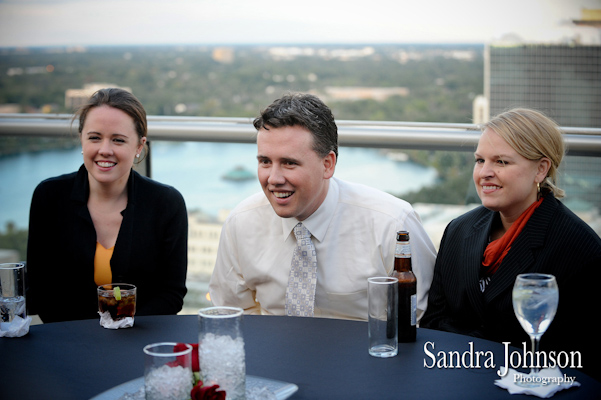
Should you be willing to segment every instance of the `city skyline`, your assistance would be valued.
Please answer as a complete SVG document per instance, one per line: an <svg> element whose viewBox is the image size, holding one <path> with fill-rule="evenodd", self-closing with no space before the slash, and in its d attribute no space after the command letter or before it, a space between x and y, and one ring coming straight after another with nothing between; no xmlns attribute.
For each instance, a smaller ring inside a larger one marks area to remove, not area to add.
<svg viewBox="0 0 601 400"><path fill-rule="evenodd" d="M193 44L308 44L332 43L349 44L377 43L487 43L508 36L518 37L527 42L556 42L575 36L572 20L580 19L582 9L601 9L601 0L507 0L503 2L486 2L471 0L410 2L394 0L372 0L367 8L363 2L331 0L305 0L301 5L277 0L223 0L218 2L210 0L178 0L168 3L158 0L106 0L102 2L91 2L84 0L0 0L0 47ZM599 43L598 29L578 28L578 34Z"/></svg>

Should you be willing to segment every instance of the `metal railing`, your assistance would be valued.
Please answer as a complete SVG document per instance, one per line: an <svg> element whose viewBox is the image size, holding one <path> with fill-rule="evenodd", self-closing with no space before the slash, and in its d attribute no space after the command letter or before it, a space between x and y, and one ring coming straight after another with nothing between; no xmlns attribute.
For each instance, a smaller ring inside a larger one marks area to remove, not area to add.
<svg viewBox="0 0 601 400"><path fill-rule="evenodd" d="M389 149L423 149L433 151L459 151L472 153L476 148L480 133L478 125L468 124L337 120L340 146ZM148 116L149 131L148 136L150 142L164 141L187 142L256 143L256 132L250 118L178 117L174 116ZM49 137L78 139L78 121L72 121L72 115L62 114L0 114L0 136L25 137ZM591 183L578 175L572 180L581 186L583 181L586 191L586 198L580 199L586 203L598 203L599 196L597 178L599 173L595 171L601 161L601 128L586 128L562 127L569 156L588 156L596 159L589 165L584 165L576 174L581 174L583 167ZM443 228L455 215L451 213L432 218L432 235L433 240L443 233L438 233L438 225ZM143 163L135 167L137 171L151 177L151 156ZM588 222L597 232L601 234L601 220L595 213ZM578 201L581 195L577 193L571 198ZM579 165L589 161L578 160Z"/></svg>
<svg viewBox="0 0 601 400"><path fill-rule="evenodd" d="M429 123L378 121L362 121L338 120L339 146L440 150L471 151L475 149L480 133L478 126L474 124ZM210 142L255 143L256 133L250 118L175 117L157 116L148 116L148 141L160 140L167 141L203 141ZM72 116L65 114L0 114L0 136L32 136L55 137L77 136L77 121L72 121ZM601 157L601 128L585 128L563 127L568 154Z"/></svg>

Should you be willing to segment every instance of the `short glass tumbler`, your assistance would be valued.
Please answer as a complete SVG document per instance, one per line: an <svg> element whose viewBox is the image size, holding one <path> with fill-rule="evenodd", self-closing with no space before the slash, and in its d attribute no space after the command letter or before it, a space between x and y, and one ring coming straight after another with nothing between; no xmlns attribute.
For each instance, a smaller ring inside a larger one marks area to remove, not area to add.
<svg viewBox="0 0 601 400"><path fill-rule="evenodd" d="M368 279L368 333L369 345L368 350L370 355L382 358L395 357L398 353L398 279L391 277L373 277Z"/></svg>
<svg viewBox="0 0 601 400"><path fill-rule="evenodd" d="M246 378L244 341L241 328L242 309L233 307L210 307L199 310L199 320L200 326L198 347L200 372L205 385L219 385L221 390L226 391L226 400L243 400L246 396Z"/></svg>
<svg viewBox="0 0 601 400"><path fill-rule="evenodd" d="M136 309L136 303L137 289L135 285L123 283L113 283L104 285L97 287L99 312L101 316L101 324L105 327L110 327L118 321L126 320L130 323L120 325L120 327L129 327L133 326Z"/></svg>
<svg viewBox="0 0 601 400"><path fill-rule="evenodd" d="M145 359L144 386L144 391L146 400L189 400L193 384L192 359L192 346L188 344L185 345L187 349L180 351L175 351L176 343L168 342L163 342L148 345L144 347Z"/></svg>
<svg viewBox="0 0 601 400"><path fill-rule="evenodd" d="M0 330L8 331L13 320L17 317L24 319L27 317L26 312L25 287L25 265L22 263L5 263L0 265Z"/></svg>

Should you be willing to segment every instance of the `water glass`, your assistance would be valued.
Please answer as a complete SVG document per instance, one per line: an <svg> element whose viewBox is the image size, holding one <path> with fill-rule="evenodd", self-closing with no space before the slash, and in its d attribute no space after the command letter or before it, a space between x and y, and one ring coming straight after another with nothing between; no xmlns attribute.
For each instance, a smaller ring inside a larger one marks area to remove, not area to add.
<svg viewBox="0 0 601 400"><path fill-rule="evenodd" d="M398 353L398 279L393 277L373 277L368 279L368 334L369 344L368 350L370 355L382 358L395 357Z"/></svg>
<svg viewBox="0 0 601 400"><path fill-rule="evenodd" d="M233 307L211 307L199 310L199 321L200 325L199 338L199 363L201 376L205 385L219 385L221 390L226 391L226 400L244 400L246 395L246 378L244 342L241 329L242 309Z"/></svg>
<svg viewBox="0 0 601 400"><path fill-rule="evenodd" d="M25 280L25 265L22 263L7 263L5 264L0 264L0 330L4 331L8 331L14 319L18 317L26 319Z"/></svg>
<svg viewBox="0 0 601 400"><path fill-rule="evenodd" d="M145 357L144 390L146 400L185 400L190 399L190 395L193 385L192 358L192 351L193 347L189 344L185 344L185 350L179 351L174 350L177 343L165 342L146 345L144 348Z"/></svg>
<svg viewBox="0 0 601 400"><path fill-rule="evenodd" d="M531 273L526 274L521 274L516 277L512 293L512 301L515 314L522 327L530 337L533 354L538 354L540 340L553 320L558 307L559 295L557 282L555 277L549 274ZM535 365L533 360L532 362L530 376L531 379L517 382L517 386L530 387L543 386L542 380L537 379L540 371L540 365Z"/></svg>

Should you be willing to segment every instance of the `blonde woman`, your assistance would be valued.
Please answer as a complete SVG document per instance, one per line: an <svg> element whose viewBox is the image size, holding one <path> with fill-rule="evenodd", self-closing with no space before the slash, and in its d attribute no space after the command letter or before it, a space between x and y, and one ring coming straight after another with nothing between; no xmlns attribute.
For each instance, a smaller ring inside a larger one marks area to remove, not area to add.
<svg viewBox="0 0 601 400"><path fill-rule="evenodd" d="M582 351L585 372L593 374L598 363L599 347L594 345L598 333L587 324L594 318L588 308L598 303L598 295L601 272L601 239L592 229L559 201L565 192L558 187L557 172L565 151L561 132L553 121L537 111L526 109L514 109L499 115L484 125L476 151L473 180L483 205L452 221L447 227L441 242L429 295L428 308L419 326L470 335L500 342L510 342L521 349L523 342L529 343L529 338L515 318L512 303L512 288L517 274L532 272L554 274L557 280L560 296L559 307L554 320L541 341L541 351Z"/></svg>

